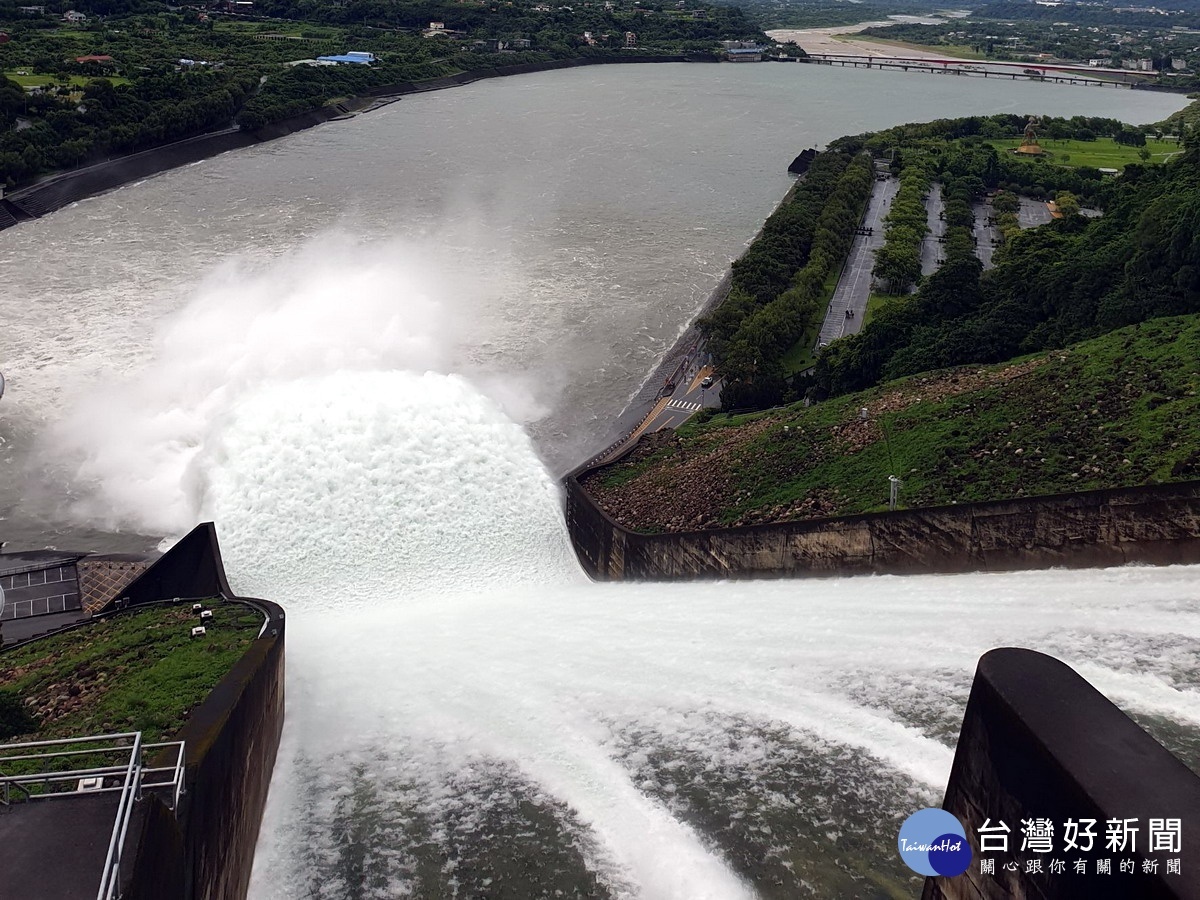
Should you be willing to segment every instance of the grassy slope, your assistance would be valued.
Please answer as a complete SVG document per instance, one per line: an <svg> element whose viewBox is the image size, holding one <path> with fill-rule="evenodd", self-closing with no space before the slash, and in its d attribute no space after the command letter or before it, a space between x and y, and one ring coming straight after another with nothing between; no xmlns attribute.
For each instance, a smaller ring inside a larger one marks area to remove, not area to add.
<svg viewBox="0 0 1200 900"><path fill-rule="evenodd" d="M148 742L163 739L175 733L246 649L261 627L262 617L242 605L214 604L214 623L203 638L191 639L190 630L198 621L188 606L157 606L147 611L120 615L0 654L0 689L15 690L40 720L40 727L30 739L44 739L140 729Z"/></svg>
<svg viewBox="0 0 1200 900"><path fill-rule="evenodd" d="M23 87L30 87L52 85L68 84L84 88L90 80L108 81L114 85L129 84L129 79L118 76L106 76L98 69L96 76L70 76L67 82L58 81L53 75L39 74L32 75L26 74L16 74L27 70L4 71L3 75L10 80L15 81Z"/></svg>
<svg viewBox="0 0 1200 900"><path fill-rule="evenodd" d="M620 522L644 531L679 530L858 513L886 508L889 473L903 478L902 505L913 507L1200 478L1200 315L1151 321L1063 350L989 367L970 367L918 376L820 404L691 425L647 441L623 461L587 478L586 486ZM870 411L866 423L858 418L862 406Z"/></svg>
<svg viewBox="0 0 1200 900"><path fill-rule="evenodd" d="M1084 166L1123 169L1125 165L1142 162L1139 152L1142 148L1118 144L1111 138L1099 138L1094 141L1040 139L1040 143L1047 152L1045 159L1070 167ZM1149 138L1145 147L1151 154L1148 162L1160 163L1181 152L1182 148L1177 143ZM990 139L986 141L1000 150L1014 149L1023 142L1019 139Z"/></svg>

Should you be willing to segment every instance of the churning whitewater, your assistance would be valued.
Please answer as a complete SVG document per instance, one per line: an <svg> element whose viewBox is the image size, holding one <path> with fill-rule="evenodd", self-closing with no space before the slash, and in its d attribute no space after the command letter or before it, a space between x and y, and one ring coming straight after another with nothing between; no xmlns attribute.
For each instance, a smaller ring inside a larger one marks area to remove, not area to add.
<svg viewBox="0 0 1200 900"><path fill-rule="evenodd" d="M328 236L260 267L228 266L202 283L186 306L161 322L153 353L54 425L44 449L74 474L75 516L179 534L203 518L215 520L234 589L279 601L288 611L287 720L250 889L255 900L515 897L585 897L659 900L912 897L920 885L894 852L898 825L910 812L940 799L976 660L986 649L1014 644L1063 658L1194 766L1200 726L1200 589L1195 568L730 583L595 585L581 575L565 532L560 492L523 428L554 400L535 378L474 368L462 344L477 326L470 301L424 272L412 248L371 246Z"/></svg>
<svg viewBox="0 0 1200 900"><path fill-rule="evenodd" d="M559 490L541 459L561 471L604 444L612 419L788 187L783 167L802 148L907 120L1006 111L1159 120L1184 105L1173 95L871 73L822 67L657 65L564 71L496 80L406 99L376 112L170 172L3 232L0 353L9 385L0 412L0 510L9 536L79 542L80 524L173 536L214 518L235 589L277 600L287 609L287 721L250 889L254 900L441 898L914 898L920 885L895 854L898 823L941 797L976 659L995 646L1029 646L1063 658L1195 767L1200 757L1200 580L1196 568L680 585L591 585L580 573L565 534Z"/></svg>
<svg viewBox="0 0 1200 900"><path fill-rule="evenodd" d="M218 521L235 590L274 597L289 609L288 720L252 885L254 898L525 897L560 896L676 898L913 896L917 885L893 857L897 825L911 810L936 802L947 774L974 663L984 650L1009 643L1059 655L1185 753L1200 721L1193 662L1200 642L1195 571L1187 568L909 578L857 578L751 584L595 585L584 582L570 556L555 490L524 434L465 381L453 375L343 372L264 389L245 398L226 420L217 448L202 465L207 512Z"/></svg>
<svg viewBox="0 0 1200 900"><path fill-rule="evenodd" d="M870 578L742 584L600 586L587 583L574 561L561 516L561 498L523 429L462 376L426 371L284 365L235 391L188 462L186 495L198 497L200 516L217 520L235 590L278 600L289 610L288 720L253 883L255 898L574 896L668 898L910 896L915 885L892 852L896 825L910 810L935 802L946 778L974 661L989 648L1012 643L1055 652L1186 751L1200 716L1192 663L1200 638L1194 571L1141 569L931 578ZM429 343L420 362L440 356Z"/></svg>

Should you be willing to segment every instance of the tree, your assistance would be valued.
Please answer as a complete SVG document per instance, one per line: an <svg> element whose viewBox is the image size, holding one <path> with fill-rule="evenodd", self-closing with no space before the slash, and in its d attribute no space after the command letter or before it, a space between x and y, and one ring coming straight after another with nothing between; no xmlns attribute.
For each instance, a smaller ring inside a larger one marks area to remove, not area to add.
<svg viewBox="0 0 1200 900"><path fill-rule="evenodd" d="M1055 197L1055 203L1058 210L1065 218L1076 216L1080 214L1080 204L1078 198L1070 192L1063 191L1057 193Z"/></svg>

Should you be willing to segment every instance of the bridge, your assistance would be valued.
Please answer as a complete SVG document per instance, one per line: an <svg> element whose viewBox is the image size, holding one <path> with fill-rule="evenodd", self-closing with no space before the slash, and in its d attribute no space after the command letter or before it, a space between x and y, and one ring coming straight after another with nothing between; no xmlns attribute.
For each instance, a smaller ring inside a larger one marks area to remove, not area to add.
<svg viewBox="0 0 1200 900"><path fill-rule="evenodd" d="M807 61L818 64L874 68L887 68L964 76L992 77L1046 81L1060 83L1116 87L1126 87L1155 78L1157 73L1066 64L1031 63L987 60L976 61L950 58L888 56L845 54L809 54Z"/></svg>

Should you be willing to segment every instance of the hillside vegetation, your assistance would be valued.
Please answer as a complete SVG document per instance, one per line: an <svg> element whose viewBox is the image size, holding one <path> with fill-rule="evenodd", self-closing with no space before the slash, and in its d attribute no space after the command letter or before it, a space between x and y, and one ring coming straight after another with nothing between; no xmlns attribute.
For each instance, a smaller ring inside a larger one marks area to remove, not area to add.
<svg viewBox="0 0 1200 900"><path fill-rule="evenodd" d="M995 267L987 272L962 266L944 266L923 282L911 300L884 308L859 334L832 344L819 361L813 383L803 387L815 398L861 389L885 380L957 364L998 362L1018 355L1064 346L1157 316L1200 313L1200 152L1190 131L1181 155L1162 165L1127 165L1121 179L1084 184L1086 169L1075 170L1076 186L1054 178L1049 163L1035 164L1047 177L1042 186L1090 198L1104 209L1103 217L1092 221L1075 214L1013 236L995 255ZM888 140L905 142L938 159L939 177L974 183L977 196L983 187L1011 187L1000 180L1000 172L1013 161L976 136L982 128L978 119L893 129L881 146L878 135L865 139L868 148L886 146Z"/></svg>
<svg viewBox="0 0 1200 900"><path fill-rule="evenodd" d="M204 637L191 638L191 628L198 622L189 605L160 605L111 617L0 653L0 706L8 710L23 709L28 719L0 736L32 740L140 730L148 742L169 739L245 651L262 625L262 616L244 605L213 602L214 616ZM0 715L0 729L10 722L8 716Z"/></svg>
<svg viewBox="0 0 1200 900"><path fill-rule="evenodd" d="M800 403L779 410L711 421L649 436L623 461L584 476L584 486L618 522L638 531L676 531L853 514L887 508L889 474L902 478L901 507L918 507L1200 478L1200 315L1151 320L1084 343L991 366L959 367L895 381L806 408Z"/></svg>

